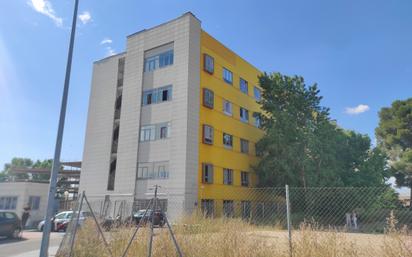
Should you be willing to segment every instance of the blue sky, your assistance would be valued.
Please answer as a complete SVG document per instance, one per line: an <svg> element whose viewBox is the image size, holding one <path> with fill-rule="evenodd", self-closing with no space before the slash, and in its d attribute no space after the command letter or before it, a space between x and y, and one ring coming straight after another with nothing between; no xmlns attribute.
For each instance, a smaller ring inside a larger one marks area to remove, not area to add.
<svg viewBox="0 0 412 257"><path fill-rule="evenodd" d="M93 61L124 50L127 35L172 19L188 11L194 13L202 22L202 28L264 72L277 71L290 75L298 74L304 77L308 83L318 83L324 99L323 104L331 108L331 116L338 121L339 126L373 136L378 122L377 111L397 99L405 99L412 96L412 2L408 0L389 1L385 0L361 1L357 0L267 1L197 1L81 0L73 64L62 156L62 160L80 160L82 155ZM51 158L53 154L64 76L73 4L74 0L14 0L0 2L0 166L15 156L37 159Z"/></svg>

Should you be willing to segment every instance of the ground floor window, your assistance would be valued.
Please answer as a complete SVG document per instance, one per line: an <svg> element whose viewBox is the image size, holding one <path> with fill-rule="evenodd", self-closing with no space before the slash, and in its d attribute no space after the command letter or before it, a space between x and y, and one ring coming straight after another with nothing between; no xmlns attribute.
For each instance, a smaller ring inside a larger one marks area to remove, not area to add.
<svg viewBox="0 0 412 257"><path fill-rule="evenodd" d="M233 200L223 200L223 211L225 216L228 217L233 217L234 215L234 204Z"/></svg>
<svg viewBox="0 0 412 257"><path fill-rule="evenodd" d="M243 219L247 219L250 218L251 210L251 202L249 201L243 201L241 202L242 210L242 217Z"/></svg>
<svg viewBox="0 0 412 257"><path fill-rule="evenodd" d="M256 208L256 216L258 219L262 219L264 216L264 203L257 203Z"/></svg>
<svg viewBox="0 0 412 257"><path fill-rule="evenodd" d="M135 205L135 211L148 209L154 209L154 203L149 203L151 202L151 199L137 199ZM157 210L161 209L163 212L167 212L168 200L166 199L158 199L156 208ZM149 204L150 204L150 208L149 208Z"/></svg>
<svg viewBox="0 0 412 257"><path fill-rule="evenodd" d="M213 217L214 213L214 200L210 199L202 199L201 204L202 213L207 217Z"/></svg>
<svg viewBox="0 0 412 257"><path fill-rule="evenodd" d="M40 196L29 196L29 205L32 211L33 210L38 210L40 205Z"/></svg>
<svg viewBox="0 0 412 257"><path fill-rule="evenodd" d="M0 210L14 210L16 209L17 201L17 196L7 196L5 197L0 197Z"/></svg>

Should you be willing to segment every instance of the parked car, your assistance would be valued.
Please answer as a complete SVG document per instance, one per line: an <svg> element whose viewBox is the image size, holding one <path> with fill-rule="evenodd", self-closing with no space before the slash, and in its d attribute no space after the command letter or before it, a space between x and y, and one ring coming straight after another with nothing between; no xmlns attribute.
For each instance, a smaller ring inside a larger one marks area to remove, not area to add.
<svg viewBox="0 0 412 257"><path fill-rule="evenodd" d="M73 214L73 211L65 211L57 214L51 219L52 227L51 226L51 231L63 231L65 232ZM79 225L82 225L85 219L91 216L91 212L81 211L80 214L79 221ZM42 220L38 225L38 229L39 231L43 231L45 220Z"/></svg>
<svg viewBox="0 0 412 257"><path fill-rule="evenodd" d="M64 221L56 223L55 226L56 226L55 231L61 231L66 232L68 225L70 222L70 220L64 220Z"/></svg>
<svg viewBox="0 0 412 257"><path fill-rule="evenodd" d="M136 225L140 223L141 220L141 224L144 225L148 222L152 222L152 218L153 220L153 225L161 227L163 227L165 223L165 218L162 212L159 210L154 211L154 212L150 209L147 210L147 213L146 210L144 209L138 211L133 214L132 218ZM146 213L146 215L145 216L145 211Z"/></svg>
<svg viewBox="0 0 412 257"><path fill-rule="evenodd" d="M5 211L0 211L0 236L5 236L11 238L19 238L21 234L22 227L21 226L21 221L19 217L13 212Z"/></svg>

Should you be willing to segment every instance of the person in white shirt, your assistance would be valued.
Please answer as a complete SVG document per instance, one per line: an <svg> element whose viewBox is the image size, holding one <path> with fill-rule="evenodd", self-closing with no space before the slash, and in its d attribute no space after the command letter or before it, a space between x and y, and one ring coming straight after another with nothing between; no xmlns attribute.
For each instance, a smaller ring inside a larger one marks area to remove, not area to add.
<svg viewBox="0 0 412 257"><path fill-rule="evenodd" d="M353 227L356 231L358 228L357 215L355 211L353 211L352 216Z"/></svg>
<svg viewBox="0 0 412 257"><path fill-rule="evenodd" d="M346 220L346 227L349 229L353 228L352 227L351 214L352 213L348 212L345 214Z"/></svg>

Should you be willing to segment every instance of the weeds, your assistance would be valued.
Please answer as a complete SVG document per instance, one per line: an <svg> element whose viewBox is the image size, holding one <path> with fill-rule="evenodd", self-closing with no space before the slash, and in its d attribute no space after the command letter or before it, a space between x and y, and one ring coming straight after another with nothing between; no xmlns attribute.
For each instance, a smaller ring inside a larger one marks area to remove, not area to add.
<svg viewBox="0 0 412 257"><path fill-rule="evenodd" d="M197 257L289 257L287 232L270 226L263 227L254 225L239 219L220 218L210 219L195 215L184 218L172 226L184 256ZM302 223L299 229L293 231L293 257L353 257L357 256L364 257L412 257L412 240L406 228L397 228L397 222L392 212L387 221L387 226L384 234L372 234L350 233L333 229L326 230L321 228L315 223ZM90 221L84 224L78 231L76 238L73 257L104 257L110 255L105 247L94 223ZM131 227L123 227L104 234L109 242L109 246L115 257L121 256L135 228ZM160 229L156 228L155 233L152 256L157 257L177 256L173 243L166 228ZM131 245L127 256L147 256L148 241L150 234L149 226L140 229ZM60 253L59 257L66 256Z"/></svg>

